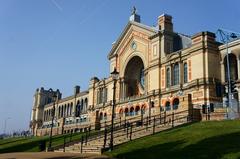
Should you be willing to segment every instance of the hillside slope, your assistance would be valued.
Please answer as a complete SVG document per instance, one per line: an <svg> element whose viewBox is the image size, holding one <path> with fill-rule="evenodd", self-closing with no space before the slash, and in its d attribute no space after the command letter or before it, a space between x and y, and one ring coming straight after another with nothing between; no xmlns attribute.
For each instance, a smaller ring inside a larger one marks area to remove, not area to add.
<svg viewBox="0 0 240 159"><path fill-rule="evenodd" d="M119 158L130 159L138 159L142 158L151 159L169 159L173 158L182 159L207 159L230 158L228 159L236 158L234 159L240 158L240 120L227 120L225 121L217 121L201 122L183 126L166 131L150 136L135 140L119 146L115 148L112 152L106 152L107 155Z"/></svg>

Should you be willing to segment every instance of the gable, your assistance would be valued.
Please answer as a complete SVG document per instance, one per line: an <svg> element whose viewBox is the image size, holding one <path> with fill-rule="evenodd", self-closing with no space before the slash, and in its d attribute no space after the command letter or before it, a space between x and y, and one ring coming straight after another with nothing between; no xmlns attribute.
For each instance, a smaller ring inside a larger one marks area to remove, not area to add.
<svg viewBox="0 0 240 159"><path fill-rule="evenodd" d="M117 54L121 53L125 47L124 45L128 45L126 44L131 40L132 36L138 36L138 37L143 39L148 40L148 38L154 34L156 34L158 30L156 28L147 26L143 24L131 21L129 21L125 28L119 37L116 42L113 46L109 54L108 53L108 58L109 60Z"/></svg>

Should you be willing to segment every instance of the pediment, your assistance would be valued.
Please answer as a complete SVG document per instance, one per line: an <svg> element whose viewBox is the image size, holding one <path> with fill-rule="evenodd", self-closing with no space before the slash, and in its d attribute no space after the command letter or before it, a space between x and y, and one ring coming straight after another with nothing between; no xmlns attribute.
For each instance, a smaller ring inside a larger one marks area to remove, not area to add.
<svg viewBox="0 0 240 159"><path fill-rule="evenodd" d="M137 36L140 38L147 40L149 40L149 37L157 33L158 31L156 28L145 25L140 23L129 21L125 28L113 46L109 54L108 55L108 59L110 59L121 52L125 48L124 45L126 45L131 40L133 36Z"/></svg>

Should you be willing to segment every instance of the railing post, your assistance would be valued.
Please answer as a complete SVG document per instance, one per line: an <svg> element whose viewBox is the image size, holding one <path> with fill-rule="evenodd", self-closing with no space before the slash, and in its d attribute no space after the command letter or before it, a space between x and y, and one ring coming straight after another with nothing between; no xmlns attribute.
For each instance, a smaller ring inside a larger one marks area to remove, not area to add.
<svg viewBox="0 0 240 159"><path fill-rule="evenodd" d="M87 146L87 137L88 139L87 135L88 133L86 129L85 134L85 143Z"/></svg>
<svg viewBox="0 0 240 159"><path fill-rule="evenodd" d="M161 121L161 110L160 113L160 126L162 122Z"/></svg>
<svg viewBox="0 0 240 159"><path fill-rule="evenodd" d="M72 133L73 133L71 129L70 139L70 143L72 140Z"/></svg>
<svg viewBox="0 0 240 159"><path fill-rule="evenodd" d="M166 123L166 111L164 111L164 126Z"/></svg>
<svg viewBox="0 0 240 159"><path fill-rule="evenodd" d="M155 124L156 120L154 115L153 127L153 134L155 134Z"/></svg>
<svg viewBox="0 0 240 159"><path fill-rule="evenodd" d="M174 112L172 112L172 127L174 127Z"/></svg>
<svg viewBox="0 0 240 159"><path fill-rule="evenodd" d="M132 139L132 125L131 123L130 132L130 142Z"/></svg>
<svg viewBox="0 0 240 159"><path fill-rule="evenodd" d="M91 126L90 124L88 131L88 138L90 136Z"/></svg>
<svg viewBox="0 0 240 159"><path fill-rule="evenodd" d="M81 136L81 140L80 151L82 153L83 142L84 142L83 136Z"/></svg>
<svg viewBox="0 0 240 159"><path fill-rule="evenodd" d="M127 125L127 139L128 137L128 123Z"/></svg>
<svg viewBox="0 0 240 159"><path fill-rule="evenodd" d="M125 117L124 126L124 132L126 129L126 119Z"/></svg>
<svg viewBox="0 0 240 159"><path fill-rule="evenodd" d="M104 149L106 145L107 135L107 130L105 126L104 135L104 143L103 147Z"/></svg>
<svg viewBox="0 0 240 159"><path fill-rule="evenodd" d="M146 123L146 130L148 130L148 115L146 119L147 120Z"/></svg>
<svg viewBox="0 0 240 159"><path fill-rule="evenodd" d="M120 118L120 128L121 126L121 116Z"/></svg>
<svg viewBox="0 0 240 159"><path fill-rule="evenodd" d="M64 136L64 141L63 148L63 152L65 152L66 139L66 136Z"/></svg>

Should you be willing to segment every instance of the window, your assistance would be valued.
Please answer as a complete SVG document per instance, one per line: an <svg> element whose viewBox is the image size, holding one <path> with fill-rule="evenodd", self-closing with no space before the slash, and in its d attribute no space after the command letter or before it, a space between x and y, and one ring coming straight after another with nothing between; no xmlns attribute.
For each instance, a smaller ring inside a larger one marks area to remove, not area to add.
<svg viewBox="0 0 240 159"><path fill-rule="evenodd" d="M167 80L166 78L167 82L167 88L170 87L171 82L170 81L170 68L167 68L166 74L168 74L166 76Z"/></svg>
<svg viewBox="0 0 240 159"><path fill-rule="evenodd" d="M143 89L144 87L144 67L142 67L140 71L140 83Z"/></svg>
<svg viewBox="0 0 240 159"><path fill-rule="evenodd" d="M171 102L166 102L165 108L166 106L165 110L167 111L170 111L171 110L170 103Z"/></svg>
<svg viewBox="0 0 240 159"><path fill-rule="evenodd" d="M107 95L108 91L107 93L108 89L106 88L99 88L97 92L97 103L99 104L107 102Z"/></svg>
<svg viewBox="0 0 240 159"><path fill-rule="evenodd" d="M179 103L179 99L175 98L177 99L174 99L173 104L173 110L174 110L178 109Z"/></svg>
<svg viewBox="0 0 240 159"><path fill-rule="evenodd" d="M179 64L177 64L179 63L175 64L173 70L174 68L173 73L173 85L178 85L179 83Z"/></svg>
<svg viewBox="0 0 240 159"><path fill-rule="evenodd" d="M187 83L188 81L188 72L187 63L184 63L184 83Z"/></svg>

